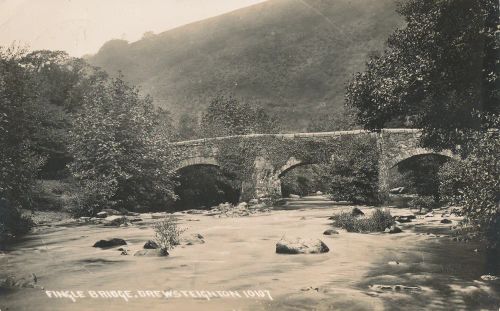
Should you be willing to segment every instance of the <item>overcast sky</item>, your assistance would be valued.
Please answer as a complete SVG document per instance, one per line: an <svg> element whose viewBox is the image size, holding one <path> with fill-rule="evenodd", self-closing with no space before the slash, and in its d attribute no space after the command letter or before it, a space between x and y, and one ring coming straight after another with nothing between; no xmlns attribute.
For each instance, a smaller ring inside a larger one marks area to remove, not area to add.
<svg viewBox="0 0 500 311"><path fill-rule="evenodd" d="M0 0L0 46L9 46L15 41L21 45L29 44L30 49L66 50L71 56L80 56L90 53L96 53L103 43L111 39L124 39L130 41L135 41L141 38L144 32L151 31L158 33L178 26L224 13L264 1L265 0Z"/></svg>

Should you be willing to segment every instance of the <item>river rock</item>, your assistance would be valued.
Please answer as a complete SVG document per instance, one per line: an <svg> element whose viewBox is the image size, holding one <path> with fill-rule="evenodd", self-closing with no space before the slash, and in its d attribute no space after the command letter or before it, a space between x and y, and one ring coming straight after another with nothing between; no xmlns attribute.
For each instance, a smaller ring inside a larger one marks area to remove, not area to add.
<svg viewBox="0 0 500 311"><path fill-rule="evenodd" d="M159 248L159 246L155 241L151 240L150 240L146 242L143 247L145 249L155 249Z"/></svg>
<svg viewBox="0 0 500 311"><path fill-rule="evenodd" d="M390 188L389 193L394 194L400 194L404 193L405 189L405 187L397 187L392 189L391 190Z"/></svg>
<svg viewBox="0 0 500 311"><path fill-rule="evenodd" d="M156 257L160 257L169 256L169 254L167 250L158 248L159 249L146 249L140 250L135 253L134 252L134 256Z"/></svg>
<svg viewBox="0 0 500 311"><path fill-rule="evenodd" d="M393 234L397 233L401 233L403 231L400 228L394 225L393 226L386 228L384 232L387 233Z"/></svg>
<svg viewBox="0 0 500 311"><path fill-rule="evenodd" d="M410 222L414 219L416 219L416 216L412 214L408 214L410 215L405 215L393 216L393 218L394 220L399 222L400 223L406 223Z"/></svg>
<svg viewBox="0 0 500 311"><path fill-rule="evenodd" d="M108 215L108 213L104 211L100 211L102 212L98 212L96 215L97 218L106 218Z"/></svg>
<svg viewBox="0 0 500 311"><path fill-rule="evenodd" d="M289 198L299 199L300 197L300 196L295 194L291 194L290 193Z"/></svg>
<svg viewBox="0 0 500 311"><path fill-rule="evenodd" d="M323 234L324 235L332 235L339 234L339 232L337 230L333 229L328 229L324 231Z"/></svg>
<svg viewBox="0 0 500 311"><path fill-rule="evenodd" d="M100 240L93 245L93 247L104 248L108 248L116 246L125 245L127 245L126 241L122 239L118 238L112 238L114 239L106 240Z"/></svg>
<svg viewBox="0 0 500 311"><path fill-rule="evenodd" d="M351 215L356 217L359 216L363 216L365 215L364 212L363 212L358 208L356 207L352 209L351 214Z"/></svg>
<svg viewBox="0 0 500 311"><path fill-rule="evenodd" d="M160 219L165 218L169 215L167 213L163 213L159 212L157 213L155 213L151 214L152 219Z"/></svg>
<svg viewBox="0 0 500 311"><path fill-rule="evenodd" d="M486 275L482 275L481 278L482 280L487 281L494 281L499 280L499 277L493 275L489 275L490 274Z"/></svg>
<svg viewBox="0 0 500 311"><path fill-rule="evenodd" d="M276 247L276 253L281 254L310 254L325 253L329 251L329 249L325 243L318 239L314 240L306 240L299 238L292 240L284 238L277 242Z"/></svg>
<svg viewBox="0 0 500 311"><path fill-rule="evenodd" d="M444 218L446 219L443 219L439 222L443 224L448 224L452 223L452 221L448 219Z"/></svg>
<svg viewBox="0 0 500 311"><path fill-rule="evenodd" d="M104 209L100 212L104 212L107 213L108 216L120 215L123 214L118 211L114 209Z"/></svg>
<svg viewBox="0 0 500 311"><path fill-rule="evenodd" d="M127 218L123 216L113 215L114 216L109 216L104 219L103 221L104 225L109 226L119 226L127 223Z"/></svg>

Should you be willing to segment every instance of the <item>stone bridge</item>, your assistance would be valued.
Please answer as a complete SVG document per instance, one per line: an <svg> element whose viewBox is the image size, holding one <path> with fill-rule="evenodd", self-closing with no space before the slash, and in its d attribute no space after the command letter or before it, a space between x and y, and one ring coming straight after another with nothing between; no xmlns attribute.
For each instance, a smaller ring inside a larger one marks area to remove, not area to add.
<svg viewBox="0 0 500 311"><path fill-rule="evenodd" d="M206 165L219 166L217 159L220 154L216 143L221 140L242 139L256 139L268 137L275 137L292 143L298 140L310 142L309 146L314 146L315 142L342 138L347 139L363 136L375 137L380 157L379 162L379 190L383 192L389 190L389 170L401 162L416 156L428 154L438 154L449 157L455 157L450 150L437 152L419 147L420 130L414 129L384 129L379 132L372 132L361 130L309 133L279 134L255 134L210 138L171 143L177 160L174 169L177 171L186 167L198 165ZM242 189L245 199L254 198L261 198L273 196L281 196L281 184L280 177L289 170L301 165L314 164L291 156L285 165L281 167L273 167L270 161L263 156L258 156L254 162L254 172L251 180L243 182Z"/></svg>

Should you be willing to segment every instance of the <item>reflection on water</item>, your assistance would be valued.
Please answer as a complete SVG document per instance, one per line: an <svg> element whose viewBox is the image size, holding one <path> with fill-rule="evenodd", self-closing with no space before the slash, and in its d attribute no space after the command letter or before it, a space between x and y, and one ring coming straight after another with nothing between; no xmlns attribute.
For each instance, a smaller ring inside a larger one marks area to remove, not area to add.
<svg viewBox="0 0 500 311"><path fill-rule="evenodd" d="M484 249L476 252L480 245L468 243L455 242L448 238L435 239L437 240L423 242L410 249L401 251L397 256L387 257L375 264L366 276L365 280L358 285L365 289L374 284L399 284L407 286L418 286L420 290L411 292L387 293L385 292L375 294L383 299L385 308L391 310L400 310L403 306L407 310L412 309L429 308L435 310L458 310L462 309L473 310L485 309L490 310L497 310L500 306L500 284L496 282L489 282L481 280L481 276L487 274L498 275L500 267L500 259L498 251Z"/></svg>

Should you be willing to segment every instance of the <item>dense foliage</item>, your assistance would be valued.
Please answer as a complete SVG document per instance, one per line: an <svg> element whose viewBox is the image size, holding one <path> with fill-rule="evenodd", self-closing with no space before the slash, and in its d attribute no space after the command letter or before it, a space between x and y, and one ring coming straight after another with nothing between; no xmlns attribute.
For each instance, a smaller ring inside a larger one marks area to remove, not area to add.
<svg viewBox="0 0 500 311"><path fill-rule="evenodd" d="M490 245L498 247L500 239L500 140L498 129L500 126L500 118L496 117L492 125L496 130L469 133L469 156L462 161L446 167L441 171L442 181L441 189L451 203L457 203L463 206L463 212L466 218L467 223L473 227Z"/></svg>
<svg viewBox="0 0 500 311"><path fill-rule="evenodd" d="M378 190L378 167L379 155L375 140L370 137L361 137L356 139L344 140L340 147L334 149L329 170L330 175L329 186L329 193L334 200L348 201L356 203L366 203L375 204L381 202L381 197Z"/></svg>
<svg viewBox="0 0 500 311"><path fill-rule="evenodd" d="M381 56L372 56L368 62L366 71L356 75L347 88L347 105L357 109L357 119L368 129L381 129L391 121L399 120L399 124L423 129L422 145L438 149L448 148L453 149L469 137L462 135L464 130L480 128L481 120L473 111L499 113L500 87L498 58L500 37L498 33L499 18L498 0L408 0L400 6L399 11L406 20L406 27L395 32L388 38L386 52Z"/></svg>
<svg viewBox="0 0 500 311"><path fill-rule="evenodd" d="M70 165L70 169L75 179L79 181L82 187L82 194L74 209L75 214L93 215L104 207L122 208L134 210L159 209L175 198L173 190L175 185L172 180L171 161L168 145L168 137L161 126L163 114L157 112L149 98L140 98L137 90L129 86L120 78L110 80L106 79L101 81L84 96L81 111L74 119L74 126L71 132L71 142L69 147L74 159Z"/></svg>

